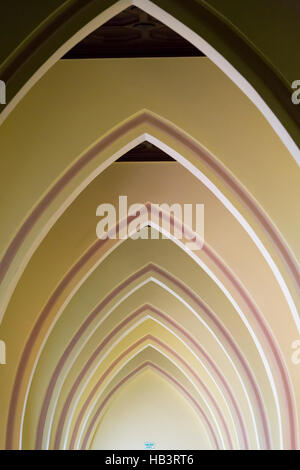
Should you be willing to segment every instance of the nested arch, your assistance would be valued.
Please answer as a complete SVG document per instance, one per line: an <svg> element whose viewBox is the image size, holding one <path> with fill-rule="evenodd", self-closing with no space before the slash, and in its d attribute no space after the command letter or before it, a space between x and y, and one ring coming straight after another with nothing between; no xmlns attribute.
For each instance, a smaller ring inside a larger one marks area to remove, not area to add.
<svg viewBox="0 0 300 470"><path fill-rule="evenodd" d="M79 447L90 419L93 419L94 412L97 408L97 404L104 398L115 379L127 366L131 364L133 359L140 355L141 352L152 350L159 354L156 362L174 377L177 377L177 381L185 386L186 390L190 390L190 394L199 405L206 415L206 423L210 422L209 426L216 438L217 446L224 448L223 438L219 424L213 412L199 391L195 383L182 368L182 363L188 366L172 348L165 344L158 338L150 334L147 334L136 341L123 351L110 365L99 378L88 398L84 403L72 432L70 426L69 431L69 437L67 433L64 438L65 443L63 449L67 448L67 442L71 435L70 448L72 449L77 439L77 448ZM166 366L160 358L165 359L172 367ZM89 406L86 416L81 412L87 410L87 406ZM181 374L187 381L180 379ZM170 354L174 357L171 359ZM178 372L177 376L174 371Z"/></svg>
<svg viewBox="0 0 300 470"><path fill-rule="evenodd" d="M120 381L111 391L106 398L101 404L97 410L88 428L84 437L81 449L84 450L86 449L91 438L91 434L93 429L105 407L114 394L118 391L118 389L122 386L137 373L146 367L150 367L159 372L163 377L167 379L175 386L179 389L179 391L185 395L185 398L190 401L193 406L195 407L205 424L205 427L208 428L207 434L211 436L212 448L219 449L219 447L214 433L212 429L211 430L211 425L206 416L202 411L198 404L180 382L179 382L161 368L151 362L146 362L140 366L133 371Z"/></svg>
<svg viewBox="0 0 300 470"><path fill-rule="evenodd" d="M104 167L106 166L112 161L116 158L132 145L136 144L137 141L141 141L148 138L150 141L153 136L149 132L149 127L145 126L144 131L145 132L139 135L137 133L138 137L132 141L116 153L108 160L105 162ZM160 121L150 116L151 117L148 117L146 112L144 116L142 114L142 120L139 120L140 116L138 116L137 120L134 124L138 124L136 123L138 122L142 127L149 118L149 121L153 126L158 128L158 132L162 132L167 133L168 130L170 130L170 126L169 125L160 127L159 122ZM91 179L92 178L96 176L98 170L99 171L100 171L98 166L98 169L86 178L85 182L76 190L74 190L72 197L70 197L67 203L68 204L65 204L59 209L61 212L66 209L67 205L71 203L73 198L77 195L79 191L84 189L84 187ZM89 153L85 154L84 158L88 160L88 157L96 157L98 154L99 150L104 149L106 145L108 145L109 140L108 136L107 139L101 142L98 147L94 148L91 149ZM195 148L194 143L191 147L192 150L193 148L196 154L196 149L197 151L197 155L201 156L202 160L207 164L210 160L207 153L202 151L202 154L198 147L198 151L196 146ZM58 211L55 216L51 219L50 220L46 229L44 227L44 233L41 235L44 236L50 228L51 226L55 221L59 213ZM210 183L211 182L207 179L202 177L202 181L205 181L209 188L212 189L212 188L216 190L216 186ZM47 195L47 199L45 199L41 207L45 207L45 203L47 207L47 204L52 196ZM119 139L122 132L120 134L120 128L115 130L114 136L117 136ZM176 130L175 135L172 136L172 139L176 140L178 137L178 130ZM160 140L156 137L154 137L152 141L158 144ZM129 128L132 130L134 126L130 127L130 125L133 123L131 122L128 128L127 124L129 123L126 123L126 130L127 132ZM280 276L279 277L279 282L286 294L285 288L282 284ZM179 152L174 151L174 155L175 153L178 159L179 158L181 154L179 154ZM236 214L238 219L242 220L234 210L234 208L232 208L233 212ZM29 260L30 255L30 251L26 253L26 255ZM167 145L167 151L170 151L171 147ZM187 145L188 143L185 139L184 141L184 145ZM270 259L264 250L262 249L268 259ZM161 144L163 148L166 149L166 148L165 144ZM232 206L230 206L231 205L227 203L227 208ZM39 242L35 242L35 246L37 246ZM212 166L215 170L216 166L213 165ZM217 172L218 176L222 174ZM252 234L253 236L253 231L249 230ZM260 246L261 248L261 246L258 240L257 242ZM139 128L137 132L141 132ZM56 188L60 188L59 184ZM214 256L212 252L211 253L212 257ZM37 213L36 211L34 215L38 214ZM145 123L143 120L145 117ZM277 272L278 273L275 268L275 273ZM231 281L234 281L233 277ZM289 299L289 303L291 304L291 302ZM191 168L190 164L188 167ZM253 237L257 240L255 236ZM252 303L252 308L254 308ZM243 221L244 225L246 224ZM28 228L28 225L25 226ZM222 199L221 195L220 198ZM248 305L251 305L251 301L250 304ZM155 132L152 133L155 134ZM42 236L40 239L41 240ZM272 263L271 264L273 267Z"/></svg>
<svg viewBox="0 0 300 470"><path fill-rule="evenodd" d="M48 408L49 408L49 403L47 400L44 404L43 408L45 413ZM69 363L69 368L73 367L73 361L70 365ZM59 362L59 366L61 369L62 364L60 360ZM52 384L51 387L52 389L53 385L53 379L51 379ZM110 315L112 314L112 310L110 308L109 313L110 311ZM104 305L102 302L101 306L105 305L106 301L104 301ZM72 340L70 344L73 344L74 346L74 341ZM96 327L96 325L94 325L92 332ZM66 359L66 354L63 354L64 358ZM53 378L56 376L56 372L55 371ZM143 281L142 285L145 285L145 281ZM154 280L153 276L152 278L148 280ZM124 296L128 298L128 294L125 295L127 296ZM69 349L69 346L66 351L66 353ZM99 326L100 328L101 323L100 321ZM51 411L51 416L53 416L53 414ZM83 331L81 327L80 331ZM49 395L47 399L48 401L49 399ZM77 356L78 352L78 350L76 353ZM76 334L77 338L79 337ZM136 290L136 288L132 290ZM92 316L94 315L92 312ZM108 297L111 298L111 296ZM139 313L139 312L140 311L136 312ZM60 392L55 392L58 393Z"/></svg>
<svg viewBox="0 0 300 470"><path fill-rule="evenodd" d="M270 90L259 82L268 76L271 88L276 89L280 97L271 93L272 101L281 112L281 116L285 121L288 115L290 127L295 133L295 111L282 95L287 93L286 84L265 59L237 30L231 27L217 11L206 3L193 2L180 7L180 15L176 6L172 9L172 3L165 2L160 6L158 2L154 2L147 0L122 0L115 2L109 2L105 11L101 6L98 15L87 13L90 21L86 24L86 17L80 21L81 27L78 31L78 19L72 25L72 37L64 35L64 43L56 37L56 25L50 27L51 35L55 37L54 45L51 49L52 54L49 59L49 51L48 46L42 55L43 59L38 60L39 66L34 68L34 72L26 73L25 85L16 94L0 115L3 121L20 100L51 66L76 44L87 35L120 12L131 5L135 5L157 18L205 53L247 96L261 112L288 149L299 165L300 159L300 150L286 128L269 106L257 89L217 49L224 49L225 54L246 71L252 82L254 77L255 85L263 90L265 97L270 101ZM248 58L237 57L232 46L232 41L237 42ZM201 37L201 32L218 44L217 48ZM22 60L17 59L14 64L17 68L22 67ZM32 52L29 48L25 57L31 59ZM67 17L72 22L73 13L72 8ZM251 70L246 62L255 64L256 68ZM42 27L40 33L42 39L45 34ZM216 30L222 40L216 40ZM43 51L44 45L42 40L40 47ZM61 29L61 18L57 23ZM195 18L199 20L200 24L195 23ZM57 39L60 46L57 50ZM78 16L78 11L74 16Z"/></svg>
<svg viewBox="0 0 300 470"><path fill-rule="evenodd" d="M70 352L70 347L68 346L66 350L58 364L58 369L54 373L52 377L50 382L50 386L49 390L53 390L53 388L57 379L57 371L61 369L64 361L66 361L67 357ZM43 410L41 415L45 420L45 414L47 410L49 411L50 396L47 391L46 400L43 406ZM91 315L89 319L85 323L86 327L89 323L91 318L95 318L95 314L101 310L98 307ZM70 343L70 345L75 345L75 338L78 342L78 335L77 333ZM146 278L146 283L155 281L155 279L152 275L147 282ZM100 304L100 308L103 308L106 304L106 299ZM78 332L78 333L83 332L82 326ZM39 426L39 436L41 436L41 429ZM141 313L139 309L134 315ZM68 368L73 367L73 361ZM110 315L112 314L113 310L109 310ZM145 285L145 281L143 281L141 285ZM128 298L128 294L126 294L124 298ZM109 294L108 299L113 298ZM96 328L96 324L95 324L92 331ZM136 287L135 287L132 292L136 291ZM150 272L151 274L151 266L149 266ZM53 414L51 411L50 415L53 416ZM100 321L99 326L100 328L101 323ZM119 327L115 329L118 331ZM142 274L143 270L139 273ZM119 301L117 305L120 305ZM125 286L127 283L125 281ZM123 322L124 326L126 324ZM40 445L38 443L38 448ZM78 354L78 351L75 353ZM115 290L118 291L119 289ZM151 307L148 308L152 309ZM106 342L103 343L106 344Z"/></svg>
<svg viewBox="0 0 300 470"><path fill-rule="evenodd" d="M245 432L245 426L242 420L240 411L227 382L218 366L214 365L213 361L201 346L200 347L184 329L172 321L170 317L151 305L146 305L136 310L123 321L120 325L124 328L125 324L146 312L146 317L143 317L123 332L118 340L114 342L109 350L117 348L119 341L127 337L129 333L133 333L137 328L137 326L142 326L146 320L153 319L153 315L156 317L155 322L172 335L177 338L185 345L186 341L190 342L193 349L195 349L195 357L200 361L201 367L206 363L212 374L216 376L216 379L224 390L225 394L228 398L229 402L233 402L232 413L235 415L236 425L240 430L239 435L246 439L243 444L243 438L241 445L248 447L248 441ZM101 351L106 342L106 338L87 360L86 366L77 377L83 378L83 371L86 376L93 360L95 364L85 380L80 385L77 379L66 399L57 427L58 431L55 436L55 447L59 449L63 430L64 423L67 417L67 413L70 411L72 416L68 417L69 424L67 429L70 429L71 420L80 400L80 394L75 397L76 389L80 386L83 392L87 388L87 384L98 368L97 357L100 357ZM109 336L111 341L119 328L119 324ZM184 362L173 350L173 355L177 356L177 360ZM108 351L101 357L101 362L106 355ZM64 438L64 446L66 446L66 438Z"/></svg>
<svg viewBox="0 0 300 470"><path fill-rule="evenodd" d="M211 423L206 414L202 409L197 401L192 395L185 387L182 383L175 378L168 372L158 365L152 362L147 362L139 366L144 368L144 364L151 365L154 369L158 371L174 385L185 397L192 405L196 410L200 418L204 423L204 426L212 444L212 447L216 449L220 449L220 445L217 438L215 431ZM116 385L100 404L100 405L96 410L91 420L83 437L81 448L85 449L90 438L91 432L97 421L101 415L105 406L107 402L111 397L119 388L131 375L130 373ZM134 373L138 369L134 369Z"/></svg>
<svg viewBox="0 0 300 470"><path fill-rule="evenodd" d="M140 339L137 343L142 344L147 340L151 340L151 347L158 350L161 354L166 356L169 360L175 364L175 360L189 372L195 382L192 384L197 388L196 382L202 391L203 389L208 398L209 402L204 399L204 401L215 421L222 441L222 448L226 448L227 444L229 449L233 449L233 445L229 430L224 416L213 396L210 394L209 390L200 378L184 359L172 348L157 338L149 335ZM87 400L85 402L77 418L71 435L70 444L70 449L74 449L75 445L78 450L83 430L83 428L80 430L82 420L87 409L88 408L93 397L98 391L100 380L95 386ZM111 369L118 364L119 360L118 359L110 365ZM129 348L135 349L136 343ZM221 428L225 431L223 438ZM85 417L84 422L87 422L87 417ZM143 348L149 347L146 344ZM219 418L220 424L218 422Z"/></svg>
<svg viewBox="0 0 300 470"><path fill-rule="evenodd" d="M93 179L103 171L118 158L139 143L146 140L153 143L174 158L201 181L224 205L242 226L262 254L273 273L280 288L288 304L298 330L300 332L300 322L296 304L297 300L293 297L286 278L281 272L274 257L262 242L261 238L244 216L216 185L197 166L198 162L202 165L208 166L215 176L220 179L222 185L229 185L235 196L245 204L251 216L255 219L272 241L271 247L283 257L289 270L293 275L294 281L300 286L299 266L271 221L266 217L252 198L230 174L227 170L223 167L204 149L196 142L186 136L185 133L152 113L142 111L112 131L83 154L72 167L68 170L42 199L27 218L12 241L0 263L0 288L2 292L3 302L0 311L3 319L4 313L13 292L26 266L43 239L53 225L75 199ZM104 161L105 155L110 146L115 145L128 134L137 131L136 137ZM177 146L185 148L188 152L186 156L176 150ZM175 147L168 145L170 139ZM161 134L165 137L165 141L161 140ZM44 221L47 213L49 219ZM40 223L44 224L36 229ZM142 126L144 130L140 135ZM192 156L197 156L195 161Z"/></svg>
<svg viewBox="0 0 300 470"><path fill-rule="evenodd" d="M34 254L38 252L41 243L66 211L94 178L121 154L138 142L149 140L171 154L200 180L224 205L225 210L229 211L241 225L265 260L282 293L298 331L300 324L296 305L299 299L293 285L299 286L299 269L295 257L277 228L255 200L231 173L214 156L198 145L197 141L169 122L144 110L114 129L80 156L58 179L54 178L56 182L43 196L31 213L27 216L8 249L0 266L3 299L2 310L3 315L7 305L17 298L14 294L17 284L22 284L24 271ZM275 396L278 389L280 397L277 401L278 415L280 419L280 408L288 410L288 417L282 412L284 424L288 422L290 434L285 434L284 438L295 447L297 438L295 428L295 409L287 371L285 366L286 352L286 343L282 340L282 352L277 346L272 333L272 321L265 321L264 312L256 302L255 289L248 293L243 277L239 280L235 274L235 264L227 266L215 247L207 245L204 254L211 261L206 271L243 319L262 356ZM77 273L70 269L64 278L58 279L59 287L51 295L37 322L32 322L30 338L26 345L20 362L17 352L15 367L19 362L19 367L16 378L9 420L7 446L15 445L19 425L23 418L19 419L17 407L17 398L24 396L26 401L31 379L41 350L55 322L55 314L63 314L68 295L72 296L78 287L87 280L93 269L91 265L86 268L82 265ZM288 146L293 145L285 140L287 136L261 101L259 106ZM56 310L50 305L62 299L66 294L65 303ZM242 89L245 85L240 76L235 75L235 80ZM151 2L141 0L140 4L150 8ZM95 255L98 246L92 245L90 254ZM216 53L215 60L220 60L219 66L226 65ZM275 358L275 367L270 366L270 358ZM197 261L201 269L205 268L205 262ZM202 41L202 45L213 54L209 46ZM83 256L80 260L84 263L89 260ZM124 8L125 2L119 2L117 8L122 4ZM168 18L174 26L174 18ZM278 376L280 384L278 388L276 382ZM253 327L252 320L259 323ZM255 101L255 94L249 97ZM244 305L240 309L239 300ZM244 307L248 315L243 315ZM106 13L111 14L113 9Z"/></svg>

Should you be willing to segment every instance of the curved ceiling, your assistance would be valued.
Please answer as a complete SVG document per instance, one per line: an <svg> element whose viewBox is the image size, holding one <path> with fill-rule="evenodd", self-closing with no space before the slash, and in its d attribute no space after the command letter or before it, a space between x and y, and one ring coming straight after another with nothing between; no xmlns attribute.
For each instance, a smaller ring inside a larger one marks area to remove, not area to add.
<svg viewBox="0 0 300 470"><path fill-rule="evenodd" d="M280 132L232 80L206 56L120 59L68 60L57 62L45 75L15 101L0 128L0 137L5 155L1 160L2 183L0 191L3 227L0 236L1 337L7 345L7 364L0 369L3 382L0 410L5 426L0 427L0 447L10 449L80 449L141 447L151 438L160 446L179 445L171 422L182 417L183 449L191 442L200 449L298 449L300 380L298 367L292 360L292 346L300 334L299 217L296 221L300 188L299 167L279 135L284 128L292 132L295 121L277 94L274 112L283 118ZM10 97L19 90L51 53L61 18L70 17L72 41L62 35L56 43L57 57L82 35L78 27L85 25L85 35L104 21L104 16L88 26L88 20L100 13L92 2L77 12L77 2L70 2L73 10L61 8L49 22L53 44L47 51L41 43L39 59L33 64L34 53L27 58L25 49L11 61L12 81ZM201 34L215 47L212 28L221 22L219 2L187 2L182 7L180 20L197 31L207 16L216 15ZM187 220L180 221L166 211L150 212L154 204L204 205L204 240L196 239L197 249L189 248L194 228ZM128 205L139 203L144 206L109 225L110 237L97 239L97 208L102 202L118 209L122 194L128 197ZM256 88L271 108L273 88L268 82ZM232 45L227 57L243 73L247 55L236 59ZM128 2L106 2L101 7L111 7L106 16L126 7ZM28 69L17 81L17 57L26 58ZM166 426L160 429L152 423L159 410L165 410ZM177 2L154 2L176 17ZM241 39L241 34L222 17L222 22ZM223 52L231 41L227 37L219 51ZM182 241L174 236L179 228L184 234ZM43 15L42 7L35 18L38 25ZM143 411L143 399L153 398ZM248 26L241 18L240 28ZM191 12L196 14L192 26Z"/></svg>
<svg viewBox="0 0 300 470"><path fill-rule="evenodd" d="M7 86L7 97L8 103L1 114L2 121L35 82L60 58L77 43L98 27L131 5L137 6L170 27L211 58L243 91L257 106L280 137L299 164L299 112L291 100L292 84L297 78L298 70L297 61L284 60L295 48L299 38L299 29L296 20L299 7L296 0L290 0L273 8L269 0L257 2L241 7L232 2L225 3L218 0L189 0L184 3L180 0L118 0L106 0L100 3L95 0L90 0L83 5L80 1L53 2L49 5L38 5L32 0L32 9L28 7L27 12L22 11L22 5L16 0L14 7L4 7L6 20L2 28L4 33L10 40L3 42L2 59L0 70L0 76ZM274 48L273 31L283 27L283 18L286 29L285 41L277 42ZM16 19L16 11L20 11L22 21L17 34L12 34ZM267 22L271 22L272 27L264 28Z"/></svg>

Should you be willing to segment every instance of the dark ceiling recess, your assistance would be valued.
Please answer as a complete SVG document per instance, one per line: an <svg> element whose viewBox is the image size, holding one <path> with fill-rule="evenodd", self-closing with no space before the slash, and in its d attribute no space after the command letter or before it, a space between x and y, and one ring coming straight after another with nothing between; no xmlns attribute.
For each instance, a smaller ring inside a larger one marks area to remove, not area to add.
<svg viewBox="0 0 300 470"><path fill-rule="evenodd" d="M63 58L68 59L97 58L123 58L146 57L179 57L204 56L204 54L174 31L159 21L138 8L133 6L123 11L96 30L89 35L69 51Z"/></svg>
<svg viewBox="0 0 300 470"><path fill-rule="evenodd" d="M148 142L144 142L134 148L118 159L117 162L152 162L173 161L177 161L152 144Z"/></svg>

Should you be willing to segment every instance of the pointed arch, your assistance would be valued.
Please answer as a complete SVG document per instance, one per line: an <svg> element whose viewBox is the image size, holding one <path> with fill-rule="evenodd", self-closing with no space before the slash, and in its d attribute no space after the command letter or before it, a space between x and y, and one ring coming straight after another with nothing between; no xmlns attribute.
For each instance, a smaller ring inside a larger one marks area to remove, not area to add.
<svg viewBox="0 0 300 470"><path fill-rule="evenodd" d="M42 60L39 60L39 68L28 76L26 82L0 114L1 122L5 119L20 100L41 77L68 51L82 39L113 17L131 5L135 5L158 19L206 54L241 90L254 104L260 111L292 155L296 162L300 165L300 150L293 138L281 121L272 110L264 98L245 76L210 43L201 36L201 22L205 16L205 22L211 35L216 27L226 43L229 51L233 52L231 42L238 42L242 50L247 52L247 58L241 61L244 69L247 59L257 67L257 71L252 69L251 73L253 82L253 73L257 74L258 78L264 79L266 75L271 82L271 88L281 92L287 92L285 83L279 75L275 72L266 59L241 36L235 29L231 27L217 11L206 3L197 3L181 6L182 16L189 17L196 14L200 21L199 25L193 21L193 28L188 26L186 20L181 19L169 3L163 2L163 8L156 2L148 0L120 0L115 2L109 2L109 6L98 8L96 14L88 15L89 21L81 20L81 28L72 26L72 36L64 39L64 43L57 48L56 24L49 29L50 33L50 40L52 35L56 38L54 47L52 46L50 58L48 46ZM286 97L280 99L271 92L282 117L289 118L290 129L294 127L295 114L292 109L290 103L286 103ZM22 52L20 61L17 50L14 65L18 67L22 66ZM270 91L260 84L260 87L263 91L270 101ZM68 17L68 22L79 15L71 10ZM25 55L27 63L31 58L32 52L29 48ZM34 47L43 49L44 45L43 41L35 43ZM45 33L41 27L40 33L42 38ZM12 64L8 61L8 70ZM57 21L60 28L62 23ZM223 36L226 29L227 34Z"/></svg>
<svg viewBox="0 0 300 470"><path fill-rule="evenodd" d="M150 366L156 370L157 370L164 376L170 380L173 384L177 386L179 390L186 395L186 397L190 400L201 415L205 422L207 427L209 430L212 437L212 441L214 442L214 448L219 450L219 446L214 432L209 421L203 411L195 400L189 392L175 379L169 374L162 369L155 365L150 362L143 365L136 369L131 373L119 382L108 395L106 398L101 404L94 415L93 419L89 426L83 441L82 446L82 450L86 449L87 444L92 430L99 416L107 402L120 387L122 385L144 367L146 366Z"/></svg>
<svg viewBox="0 0 300 470"><path fill-rule="evenodd" d="M218 404L203 381L201 379L184 359L172 348L157 338L151 335L147 335L139 340L125 351L134 350L138 344L142 344L147 340L151 340L151 347L157 350L160 354L165 355L166 358L178 367L178 365L170 358L169 354L172 356L186 368L198 383L208 397L214 408L215 412L211 410L210 406L204 397L203 399L214 418L219 434L222 440L222 444L224 449L226 448L223 436L215 414L217 415L224 429L229 449L233 449L232 441L227 424ZM81 409L74 426L70 439L70 450L74 449L77 440L78 440L77 451L81 440L81 435L83 431L82 430L77 438L85 413L96 393L98 393L99 387L103 381L102 377L94 387ZM119 362L121 358L118 358L111 364L109 369L112 370ZM136 354L145 348L149 348L147 345L138 350ZM160 349L161 348L168 352L165 353ZM104 373L108 375L108 368ZM157 343L157 348L152 344ZM87 418L85 418L85 422L87 422Z"/></svg>
<svg viewBox="0 0 300 470"><path fill-rule="evenodd" d="M292 254L271 222L261 210L257 204L243 188L215 158L196 142L170 123L147 111L143 111L116 128L81 155L74 165L60 178L41 200L24 222L15 236L0 262L0 294L2 290L3 303L0 307L0 319L2 319L6 308L16 285L33 254L43 239L57 220L67 208L92 180L117 159L143 141L149 141L174 158L203 183L221 202L225 207L241 225L255 244L269 266L288 304L297 327L300 333L300 317L290 290L277 265L255 231L243 216L222 192L192 163L184 156L149 132L144 132L136 137L105 161L101 161L101 153L122 137L142 126L151 127L155 133L156 129L185 147L201 161L208 165L224 183L229 185L238 198L246 205L250 212L254 216L271 239L275 247L284 259L296 285L300 287L300 273L298 265ZM59 196L83 170L90 163L94 161L95 169L68 196L54 214L51 206ZM39 221L50 210L48 220L43 226L22 255L23 259L15 261L18 254L24 250L23 246Z"/></svg>
<svg viewBox="0 0 300 470"><path fill-rule="evenodd" d="M100 240L99 242L96 242L96 245L100 244L98 243L101 242L101 243L104 241ZM93 253L95 249L95 248L92 247L92 250L88 250L91 251ZM287 389L285 388L284 387L285 393L287 393ZM81 266L82 262L79 262L79 266ZM23 374L23 365L21 370L22 372ZM12 404L13 406L15 402L15 399ZM52 305L52 301L50 301L50 305ZM276 391L276 387L275 389L273 388L274 391ZM46 313L47 311L47 307L45 311ZM278 352L277 350L277 354L281 354ZM279 370L280 368L280 363L279 365ZM292 403L291 401L290 403ZM60 289L59 290L60 292ZM266 364L267 366L267 363ZM269 376L270 378L270 375ZM279 415L280 417L280 414ZM292 430L291 431L292 433Z"/></svg>

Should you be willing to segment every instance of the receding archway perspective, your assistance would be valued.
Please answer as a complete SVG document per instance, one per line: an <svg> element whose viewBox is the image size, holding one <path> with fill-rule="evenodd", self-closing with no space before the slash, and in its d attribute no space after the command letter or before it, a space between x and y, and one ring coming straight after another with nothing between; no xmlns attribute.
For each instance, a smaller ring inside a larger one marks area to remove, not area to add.
<svg viewBox="0 0 300 470"><path fill-rule="evenodd" d="M299 108L292 96L295 86L287 82L300 79L292 50L287 52L281 42L274 52L262 25L267 11L272 35L281 20L290 32L285 47L299 35L298 5L292 0L268 9L269 0L234 2L211 0L114 0L78 2L30 1L31 16L25 11L19 30L7 3L7 23L2 30L10 39L0 52L0 78L6 90L0 113L0 195L1 217L0 248L0 362L1 396L0 450L95 450L134 451L187 450L296 450L300 448L300 346L300 231Z"/></svg>

